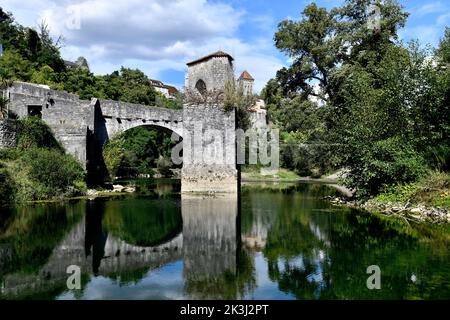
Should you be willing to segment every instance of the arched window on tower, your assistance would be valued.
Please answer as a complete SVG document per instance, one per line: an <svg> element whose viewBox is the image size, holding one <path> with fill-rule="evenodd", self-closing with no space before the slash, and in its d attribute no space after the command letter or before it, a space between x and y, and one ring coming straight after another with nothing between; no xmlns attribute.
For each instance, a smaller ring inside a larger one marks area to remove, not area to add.
<svg viewBox="0 0 450 320"><path fill-rule="evenodd" d="M198 80L195 86L195 87L198 91L200 94L204 96L207 92L207 88L205 82L201 79L199 80Z"/></svg>

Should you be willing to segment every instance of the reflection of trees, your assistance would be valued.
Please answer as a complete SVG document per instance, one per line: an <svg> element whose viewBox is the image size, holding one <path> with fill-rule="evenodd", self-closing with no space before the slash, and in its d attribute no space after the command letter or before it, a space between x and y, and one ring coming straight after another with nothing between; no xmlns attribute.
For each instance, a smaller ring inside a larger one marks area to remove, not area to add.
<svg viewBox="0 0 450 320"><path fill-rule="evenodd" d="M302 299L384 299L425 298L448 298L450 294L448 275L450 270L448 246L450 243L448 231L424 225L409 225L403 220L359 212L353 210L333 207L319 198L321 190L316 186L307 186L300 192L279 194L265 191L248 195L251 213L243 211L243 220L259 221L255 215L264 215L267 207L275 217L268 228L267 242L263 252L268 260L269 278L278 282L279 289ZM379 264L382 274L382 290L368 290L366 286L367 275L366 270L368 265ZM410 279L413 275L418 279L414 284ZM246 214L254 215L245 217Z"/></svg>
<svg viewBox="0 0 450 320"><path fill-rule="evenodd" d="M20 272L27 273L31 273L35 272L46 263L53 250L76 223L80 221L84 213L84 201L71 204L47 203L43 204L25 205L14 207L10 221L4 232L0 236L0 243L8 243L10 255L9 261L5 266L0 269L0 273Z"/></svg>
<svg viewBox="0 0 450 320"><path fill-rule="evenodd" d="M8 213L9 217L8 221L2 227L2 231L0 234L0 285L3 285L2 277L9 278L8 282L12 281L13 286L15 281L23 277L31 277L39 271L42 266L46 264L54 249L76 223L80 221L84 212L84 203L75 203L55 204L57 203L47 204L21 205L17 206ZM55 285L44 292L40 293L39 298L44 299L52 299L65 290L65 286ZM24 289L14 297L24 299L33 298L35 292L30 292ZM42 277L49 277L52 275L42 273Z"/></svg>
<svg viewBox="0 0 450 320"><path fill-rule="evenodd" d="M181 232L182 226L181 212L178 204L175 200L169 199L140 199L136 201L132 198L119 201L110 201L105 203L104 215L103 222L106 229L113 235L131 244L142 246L153 246L171 239Z"/></svg>

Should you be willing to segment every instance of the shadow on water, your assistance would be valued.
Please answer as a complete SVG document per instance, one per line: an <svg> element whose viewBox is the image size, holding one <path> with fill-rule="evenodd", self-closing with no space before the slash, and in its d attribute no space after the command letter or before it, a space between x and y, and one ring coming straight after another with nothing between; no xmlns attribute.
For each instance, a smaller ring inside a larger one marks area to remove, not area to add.
<svg viewBox="0 0 450 320"><path fill-rule="evenodd" d="M81 299L168 299L172 298L207 299L437 299L450 298L450 235L448 226L432 226L425 224L409 224L403 220L335 206L322 200L325 195L334 195L337 191L324 185L312 184L259 184L242 187L241 196L181 196L176 181L137 181L138 193L133 195L57 204L24 205L0 211L0 298ZM82 271L82 289L73 291L66 290L67 270L68 265L79 265ZM380 265L382 284L381 290L367 290L367 267L371 265Z"/></svg>

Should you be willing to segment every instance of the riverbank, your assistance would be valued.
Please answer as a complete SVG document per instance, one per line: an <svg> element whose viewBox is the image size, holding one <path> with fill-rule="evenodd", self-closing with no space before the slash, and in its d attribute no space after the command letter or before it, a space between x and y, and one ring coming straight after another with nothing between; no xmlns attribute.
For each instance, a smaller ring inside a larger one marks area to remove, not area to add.
<svg viewBox="0 0 450 320"><path fill-rule="evenodd" d="M435 207L431 207L421 204L399 203L382 203L378 202L373 199L366 201L350 200L349 198L339 197L326 197L325 199L336 205L362 209L375 213L381 213L390 216L398 216L408 220L419 222L426 222L439 224L446 223L450 223L450 210L446 208Z"/></svg>
<svg viewBox="0 0 450 320"><path fill-rule="evenodd" d="M294 172L286 169L280 169L276 172L272 174L263 174L259 171L253 170L246 168L241 174L241 183L257 183L264 182L287 183L314 183L329 184L340 191L344 195L347 197L352 197L354 192L350 189L340 184L339 177L341 176L341 172L336 173L325 177L301 177Z"/></svg>
<svg viewBox="0 0 450 320"><path fill-rule="evenodd" d="M337 205L344 205L352 207L361 208L370 211L383 213L387 215L394 215L401 216L408 220L421 221L425 221L435 223L446 223L450 222L450 175L446 173L436 172L431 172L430 174L418 181L411 184L392 186L380 194L367 200L356 200L348 197L330 198L328 200Z"/></svg>
<svg viewBox="0 0 450 320"><path fill-rule="evenodd" d="M343 194L339 197L328 197L325 199L336 205L364 209L370 212L382 213L386 215L393 215L400 216L407 220L422 221L426 221L432 223L450 223L450 177L447 173L433 172L417 182L405 185L392 186L388 188L382 193L372 198L363 200L354 198L354 191L342 185L340 178L344 172L338 172L329 176L317 178L309 177L300 177L293 172L285 169L281 169L272 175L264 175L255 170L246 168L241 177L243 183L260 183L264 182L285 183L321 183L331 185Z"/></svg>

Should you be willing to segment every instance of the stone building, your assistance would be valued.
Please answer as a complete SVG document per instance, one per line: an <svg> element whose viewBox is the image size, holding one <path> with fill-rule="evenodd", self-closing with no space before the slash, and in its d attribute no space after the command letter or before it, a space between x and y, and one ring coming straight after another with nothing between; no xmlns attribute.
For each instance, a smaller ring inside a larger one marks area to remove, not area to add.
<svg viewBox="0 0 450 320"><path fill-rule="evenodd" d="M253 94L253 88L254 78L249 74L247 70L244 70L238 80L238 85L242 87L244 92L244 94L249 95Z"/></svg>
<svg viewBox="0 0 450 320"><path fill-rule="evenodd" d="M211 54L187 63L188 69L185 79L185 87L187 92L197 92L204 93L210 91L223 91L226 83L230 81L234 81L234 73L233 62L234 60L232 56L222 51L218 51Z"/></svg>
<svg viewBox="0 0 450 320"><path fill-rule="evenodd" d="M263 99L258 96L257 95L255 105L249 109L250 115L250 119L253 129L263 129L267 128L267 113L265 103ZM244 70L240 76L237 81L238 86L240 86L243 90L245 95L253 95L253 89L254 79L247 70Z"/></svg>
<svg viewBox="0 0 450 320"><path fill-rule="evenodd" d="M175 87L168 85L164 84L162 81L158 80L150 79L150 83L156 91L162 94L167 98L173 98L174 95L178 93L178 91Z"/></svg>
<svg viewBox="0 0 450 320"><path fill-rule="evenodd" d="M238 187L238 174L236 166L236 131L236 110L226 111L220 104L208 103L195 103L188 101L183 105L183 157L182 180L182 192L207 192L211 191L229 193L237 193ZM233 59L229 54L219 51L188 63L185 86L187 92L204 95L208 92L223 92L227 82L234 81Z"/></svg>

